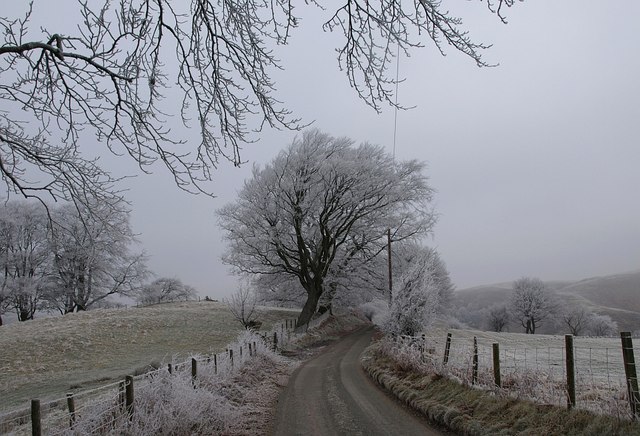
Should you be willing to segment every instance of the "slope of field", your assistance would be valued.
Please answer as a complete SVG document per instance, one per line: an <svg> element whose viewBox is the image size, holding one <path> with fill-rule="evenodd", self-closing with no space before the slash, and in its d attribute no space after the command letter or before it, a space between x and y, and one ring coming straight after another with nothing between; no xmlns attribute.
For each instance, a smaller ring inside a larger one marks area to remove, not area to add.
<svg viewBox="0 0 640 436"><path fill-rule="evenodd" d="M624 273L586 279L578 281L549 281L545 282L548 288L556 292L562 301L566 303L576 303L584 306L597 313L608 315L617 322L620 329L632 331L640 330L640 271ZM512 282L481 286L455 291L454 306L466 306L472 309L482 309L508 302L512 291Z"/></svg>
<svg viewBox="0 0 640 436"><path fill-rule="evenodd" d="M140 308L97 310L57 317L47 318L0 327L0 412L23 405L31 398L57 398L72 390L105 384L120 379L126 375L143 371L150 365L157 365L175 358L183 360L190 354L219 352L241 331L241 326L231 315L223 303L211 302L182 302ZM263 329L268 329L275 323L298 315L295 311L283 309L263 309L259 318L263 323Z"/></svg>
<svg viewBox="0 0 640 436"><path fill-rule="evenodd" d="M559 289L558 292L562 294L578 295L588 300L597 306L605 307L615 309L627 310L640 313L640 271L635 272L611 275L600 277L591 278L579 281Z"/></svg>

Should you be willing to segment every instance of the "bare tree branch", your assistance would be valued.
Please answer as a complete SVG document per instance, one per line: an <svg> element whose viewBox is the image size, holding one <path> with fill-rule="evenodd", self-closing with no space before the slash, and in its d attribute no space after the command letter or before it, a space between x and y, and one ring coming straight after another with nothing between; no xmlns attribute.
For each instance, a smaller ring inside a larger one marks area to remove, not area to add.
<svg viewBox="0 0 640 436"><path fill-rule="evenodd" d="M278 98L272 74L283 67L274 50L278 45L287 43L300 20L291 0L192 0L186 4L162 0L105 0L101 3L78 0L79 16L64 23L47 23L34 31L32 2L21 17L0 16L0 100L4 111L0 125L0 174L8 192L26 196L61 198L87 206L89 198L102 197L106 203L117 204L123 195L114 188L118 181L81 152L90 142L104 143L111 152L130 156L143 172L156 162L165 166L179 187L189 192L212 194L207 184L222 159L241 165L241 144L257 140L257 133L266 125L277 128L298 129L303 125ZM443 55L447 44L474 60L479 67L488 65L481 53L490 46L474 42L462 28L462 21L448 13L437 0L414 0L411 4L395 0L364 1L347 0L330 13L323 30L343 33L345 44L337 49L337 62L360 98L377 111L385 102L395 106L392 92L397 79L388 70L398 47L406 54L430 38ZM181 126L170 127L172 117L180 117L185 127L199 130L199 143L186 144ZM505 22L503 11L516 0L487 0L488 9ZM182 103L176 108L174 98Z"/></svg>

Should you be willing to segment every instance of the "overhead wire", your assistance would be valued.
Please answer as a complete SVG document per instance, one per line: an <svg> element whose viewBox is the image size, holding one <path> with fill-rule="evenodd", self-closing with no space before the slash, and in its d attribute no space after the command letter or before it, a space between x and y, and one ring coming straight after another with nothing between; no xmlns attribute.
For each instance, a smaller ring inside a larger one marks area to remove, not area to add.
<svg viewBox="0 0 640 436"><path fill-rule="evenodd" d="M399 61L400 45L399 40L397 44L396 65L396 73L395 88L394 119L393 142L393 160L395 161L396 148L397 132L398 105L398 100L399 78Z"/></svg>

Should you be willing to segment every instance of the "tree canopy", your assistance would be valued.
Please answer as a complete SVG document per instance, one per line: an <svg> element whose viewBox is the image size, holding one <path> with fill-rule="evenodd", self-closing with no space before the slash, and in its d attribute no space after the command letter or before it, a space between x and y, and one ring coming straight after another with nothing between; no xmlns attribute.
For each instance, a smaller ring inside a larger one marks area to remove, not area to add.
<svg viewBox="0 0 640 436"><path fill-rule="evenodd" d="M315 2L295 7L291 1L192 0L181 4L167 0L128 0L93 2L78 0L77 17L70 11L65 20L34 22L33 2L7 10L22 11L13 16L0 12L0 114L0 175L9 192L28 196L61 198L87 204L87 198L101 198L106 205L118 200L117 180L84 150L89 143L100 142L116 154L128 155L146 172L155 161L164 164L179 187L191 192L209 192L203 183L212 180L212 173L222 159L241 164L240 149L243 142L254 141L264 125L298 130L302 124L279 99L272 73L287 63L276 58L275 47L287 43L304 15L321 10L328 16L321 30L342 34L342 43L336 48L338 64L359 97L378 112L384 102L393 105L394 77L388 70L398 50L407 53L430 39L442 53L447 45L467 55L480 66L488 65L481 56L487 46L473 41L464 29L461 20L446 11L439 0L361 2L350 0L336 6L325 6ZM186 144L172 119L178 118L187 128L198 128L200 141ZM503 8L512 6L515 0L487 0L488 9L504 21Z"/></svg>
<svg viewBox="0 0 640 436"><path fill-rule="evenodd" d="M236 201L218 210L220 223L229 247L223 259L240 273L293 277L306 292L306 301L298 324L304 324L309 320L325 292L336 293L340 286L347 286L354 270L379 255L386 245L388 227L392 229L392 238L396 241L419 238L430 232L435 220L430 204L432 192L424 172L424 164L415 160L398 162L381 147L365 143L357 146L348 138L335 138L316 130L309 130L284 150L265 168L254 167L252 178L246 181Z"/></svg>

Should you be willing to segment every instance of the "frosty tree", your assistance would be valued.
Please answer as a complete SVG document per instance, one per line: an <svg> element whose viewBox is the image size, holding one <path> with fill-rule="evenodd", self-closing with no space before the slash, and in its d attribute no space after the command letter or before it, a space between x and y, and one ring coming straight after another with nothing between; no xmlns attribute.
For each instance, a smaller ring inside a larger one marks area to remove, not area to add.
<svg viewBox="0 0 640 436"><path fill-rule="evenodd" d="M187 301L196 298L196 290L191 286L184 284L180 279L176 278L161 277L148 284L143 286L135 295L137 301L142 304L146 305L178 301Z"/></svg>
<svg viewBox="0 0 640 436"><path fill-rule="evenodd" d="M425 247L414 241L395 243L392 256L394 260L393 274L401 280L404 275L410 270L414 269L416 262L423 262L428 270L424 273L429 275L434 287L437 291L438 295L439 307L444 308L449 307L453 296L454 286L451 280L445 263L436 250L430 247Z"/></svg>
<svg viewBox="0 0 640 436"><path fill-rule="evenodd" d="M407 335L414 335L422 331L433 321L436 314L442 307L453 288L443 262L435 249L424 247L416 251L407 267L399 280L398 289L394 294L387 323L386 330L391 333Z"/></svg>
<svg viewBox="0 0 640 436"><path fill-rule="evenodd" d="M226 305L234 318L241 323L245 329L249 329L257 325L257 318L258 314L257 309L257 296L253 289L247 285L243 285L238 288L236 292L232 294L230 298L225 300Z"/></svg>
<svg viewBox="0 0 640 436"><path fill-rule="evenodd" d="M513 285L513 292L510 303L512 316L525 328L525 333L535 334L536 331L540 324L554 314L555 310L555 303L551 295L542 280L535 278L524 277L515 281Z"/></svg>
<svg viewBox="0 0 640 436"><path fill-rule="evenodd" d="M129 222L129 212L123 203L114 208L110 205L93 203L89 206L78 208L69 204L53 209L51 228L49 235L49 248L52 255L51 264L50 289L46 298L50 306L63 314L88 309L112 295L134 296L141 287L148 274L145 253L133 251L136 241Z"/></svg>
<svg viewBox="0 0 640 436"><path fill-rule="evenodd" d="M487 323L490 330L496 332L502 332L509 322L510 316L507 307L504 305L496 305L489 309Z"/></svg>
<svg viewBox="0 0 640 436"><path fill-rule="evenodd" d="M44 209L37 205L24 202L10 202L0 207L0 287L0 314L9 309L14 309L19 321L25 321L33 318L43 299L47 283L50 261L48 242L47 219Z"/></svg>
<svg viewBox="0 0 640 436"><path fill-rule="evenodd" d="M415 161L396 162L383 148L365 143L357 146L348 138L335 138L316 130L310 130L284 150L269 164L262 168L254 167L252 179L247 180L236 201L218 210L219 221L229 246L223 260L240 273L293 277L305 291L306 300L298 321L299 325L307 323L315 311L323 294L329 290L339 292L338 287L346 283L353 265L362 265L382 252L386 244L386 228L393 228L393 238L398 241L421 237L431 230L435 218L429 205L432 195L422 163Z"/></svg>
<svg viewBox="0 0 640 436"><path fill-rule="evenodd" d="M562 322L566 325L571 335L577 336L583 334L588 327L592 314L588 309L580 305L573 305L561 309L561 314L560 314Z"/></svg>
<svg viewBox="0 0 640 436"><path fill-rule="evenodd" d="M305 13L325 13L326 19L322 31L339 33L344 37L337 48L338 65L360 98L378 111L382 103L395 104L392 96L395 80L388 70L399 48L406 53L430 39L442 53L446 45L467 55L480 66L487 65L481 54L487 46L473 41L463 28L461 20L448 13L438 0L360 2L351 0L336 6L324 6L313 2L295 7L291 1L199 0L172 2L168 0L58 1L50 11L65 11L64 21L48 15L37 17L45 2L15 2L0 13L0 113L0 175L9 192L30 196L64 198L86 204L86 198L101 197L105 205L117 200L116 179L82 150L97 141L115 153L129 155L144 172L155 162L163 163L179 187L192 192L204 192L203 182L209 181L221 159L240 164L240 145L256 139L255 132L265 126L299 129L299 122L278 99L272 73L283 66L273 48L288 42ZM172 120L176 119L200 132L200 142L186 144ZM515 0L487 0L488 9L504 21L503 8L512 6Z"/></svg>

